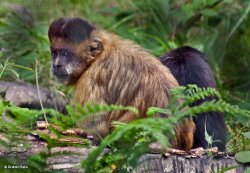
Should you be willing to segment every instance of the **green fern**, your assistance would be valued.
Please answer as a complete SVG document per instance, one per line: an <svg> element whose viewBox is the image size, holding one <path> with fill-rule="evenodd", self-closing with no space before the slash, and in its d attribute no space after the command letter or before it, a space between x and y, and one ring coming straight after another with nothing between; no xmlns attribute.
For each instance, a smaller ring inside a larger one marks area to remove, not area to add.
<svg viewBox="0 0 250 173"><path fill-rule="evenodd" d="M202 112L217 111L233 115L240 115L249 118L250 116L250 112L233 105L229 104L222 100L218 92L212 88L199 88L194 85L190 85L187 87L180 87L172 90L171 93L170 103L164 108L150 107L147 111L148 118L135 120L127 124L119 122L113 122L115 128L111 134L105 138L97 148L90 153L86 160L81 163L86 172L113 172L111 165L115 164L119 169L128 172L129 169L136 166L140 156L149 150L149 145L153 142L161 143L162 147L166 147L170 144L169 140L173 137L176 124L183 120L186 117L194 116ZM12 121L7 121L1 117L0 126L0 131L11 136L7 138L9 141L18 140L23 135L31 132L34 123L39 117L43 117L43 111L39 110L31 110L15 106L8 102L4 102L0 101L0 115L6 114ZM123 110L132 112L137 115L139 114L139 110L131 106L113 105L107 105L91 104L87 103L83 108L81 105L67 106L68 116L63 115L51 109L44 109L45 113L50 115L48 117L48 121L59 126L61 129L73 127L77 120L91 116L97 116L101 113L106 112ZM45 135L41 135L49 144L49 148L62 145L74 145L69 143L61 144ZM213 100L204 102L200 105L192 107L188 107L189 104L211 96L217 98ZM7 147L10 145L3 140L0 140L0 145ZM159 114L164 115L169 118L153 118ZM104 152L107 147L111 148L109 152Z"/></svg>
<svg viewBox="0 0 250 173"><path fill-rule="evenodd" d="M250 118L250 112L246 110L242 109L241 110L238 106L234 106L222 100L218 100L218 101L213 100L209 102L205 102L198 106L193 107L188 110L187 110L186 114L192 115L201 113L206 112L214 111L227 113L233 115L239 115L244 116L248 118Z"/></svg>
<svg viewBox="0 0 250 173"><path fill-rule="evenodd" d="M149 144L153 142L159 142L164 147L169 146L169 139L173 136L175 127L177 123L187 117L196 115L200 113L212 111L217 111L235 115L235 114L249 117L250 112L231 105L222 100L219 93L213 88L199 88L195 85L188 85L190 86L176 88L171 91L171 101L167 107L165 108L150 107L147 112L149 118L145 119L136 120L127 124L117 122L113 122L116 127L112 133L104 139L99 147L88 155L87 159L82 162L82 165L86 172L99 172L101 170L108 170L112 172L111 165L114 164L121 170L127 171L127 168L136 167L136 164L142 154L149 151ZM198 106L188 107L189 104L211 96L216 98L216 100L207 101ZM153 118L157 113L164 114L169 118ZM104 150L108 145L111 149L108 153L102 154ZM181 99L185 101L183 102L177 101Z"/></svg>
<svg viewBox="0 0 250 173"><path fill-rule="evenodd" d="M94 104L86 103L83 108L81 105L77 105L72 107L73 106L68 106L67 109L70 114L80 114L80 116L92 115L93 114L104 112L116 111L121 110L125 110L130 111L138 115L139 113L138 109L135 109L137 108L131 106L113 105L108 105Z"/></svg>
<svg viewBox="0 0 250 173"><path fill-rule="evenodd" d="M69 116L62 119L61 116L55 118L60 118L57 120L58 119L53 119L53 122L56 124L66 128L69 127L71 127L75 125L77 121L82 120L80 121L84 121L84 119L86 119L91 116L97 116L101 113L113 111L121 111L121 110L133 112L136 116L137 115L139 114L139 110L136 108L131 106L113 105L108 105L92 104L86 103L84 107L83 107L80 105L71 105L67 106L68 116L69 114Z"/></svg>
<svg viewBox="0 0 250 173"><path fill-rule="evenodd" d="M175 89L173 90L174 94L175 92L177 93L184 92L184 94L179 96L186 100L185 101L183 105L183 106L187 106L197 101L205 99L205 98L213 96L214 97L218 99L222 98L221 97L218 91L214 88L200 88L196 85L188 85L187 87L183 87L175 91Z"/></svg>
<svg viewBox="0 0 250 173"><path fill-rule="evenodd" d="M159 118L158 119L150 118L144 119L136 120L128 124L120 123L115 122L114 124L116 127L114 131L102 141L101 145L87 156L89 157L85 160L84 160L82 164L86 172L98 172L101 168L105 167L109 168L111 163L115 164L120 168L125 169L126 167L135 166L136 161L144 152L149 150L149 144L155 141L160 142L163 147L169 146L169 138L173 135L174 131L173 130L177 122L172 118L165 119ZM115 156L116 155L122 156L117 160L106 160L109 155ZM107 153L107 154L100 157L104 150L108 145L111 149L111 153ZM165 124L165 126L162 125Z"/></svg>

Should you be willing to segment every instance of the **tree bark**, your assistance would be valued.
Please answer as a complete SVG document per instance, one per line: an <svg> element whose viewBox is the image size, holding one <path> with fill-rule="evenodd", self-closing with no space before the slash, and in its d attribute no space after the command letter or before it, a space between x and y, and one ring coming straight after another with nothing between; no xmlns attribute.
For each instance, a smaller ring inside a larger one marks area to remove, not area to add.
<svg viewBox="0 0 250 173"><path fill-rule="evenodd" d="M229 173L241 173L249 167L249 165L245 165L239 164L233 157L225 156L227 155L221 156L215 155L211 156L205 155L207 154L194 158L183 155L173 154L155 154L149 153L143 155L139 160L137 168L133 169L132 172L137 173L210 173L215 172L222 171L227 168L232 167L236 167L233 169L226 172ZM56 147L51 150L52 156L47 159L47 165L46 170L62 171L66 171L72 173L84 172L80 167L81 161L86 158L88 154L94 147L90 149L86 148L74 147ZM32 136L28 136L29 143L30 145L29 149L24 151L19 147L18 151L12 152L0 149L0 157L2 158L6 157L10 158L12 157L17 159L21 163L26 161L28 156L38 153L42 151L47 151L47 144L36 137ZM61 153L58 155L54 154L56 153ZM70 152L71 154L67 153Z"/></svg>

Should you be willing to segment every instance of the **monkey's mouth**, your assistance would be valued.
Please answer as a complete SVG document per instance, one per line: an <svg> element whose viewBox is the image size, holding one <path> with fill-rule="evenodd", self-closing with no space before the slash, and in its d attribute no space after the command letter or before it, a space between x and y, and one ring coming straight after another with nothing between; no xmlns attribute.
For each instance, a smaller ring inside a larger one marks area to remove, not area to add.
<svg viewBox="0 0 250 173"><path fill-rule="evenodd" d="M60 81L64 81L68 79L68 74L64 73L61 73L53 72L53 74L56 78L57 79Z"/></svg>

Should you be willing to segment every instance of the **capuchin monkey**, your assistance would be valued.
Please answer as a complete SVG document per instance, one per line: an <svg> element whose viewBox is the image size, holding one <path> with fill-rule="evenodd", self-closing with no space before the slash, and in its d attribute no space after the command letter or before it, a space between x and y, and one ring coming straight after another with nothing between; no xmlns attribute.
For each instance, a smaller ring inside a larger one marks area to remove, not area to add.
<svg viewBox="0 0 250 173"><path fill-rule="evenodd" d="M188 46L184 46L171 51L166 54L160 58L161 62L167 67L169 68L172 73L179 83L179 85L187 86L189 84L196 84L198 87L207 88L207 87L216 88L215 79L204 54L197 50ZM219 112L205 112L207 113L202 113L194 117L193 120L196 126L196 129L194 135L194 139L193 148L201 147L205 148L212 147L217 147L221 151L225 151L226 139L227 129L225 123L223 114ZM189 106L195 106L199 105L204 102L210 100L217 98L211 97L200 100ZM209 145L205 137L206 130L210 137L211 135L213 142L211 147Z"/></svg>
<svg viewBox="0 0 250 173"><path fill-rule="evenodd" d="M178 87L178 83L170 71L158 59L133 42L123 39L116 35L109 33L97 28L85 20L78 18L59 18L51 23L48 34L50 42L52 58L52 70L55 77L62 82L67 85L75 87L75 102L79 103L84 106L86 103L111 104L129 106L134 106L140 110L139 116L129 111L114 111L98 114L98 116L92 116L76 125L87 131L87 133L93 135L95 140L99 140L109 134L113 130L112 122L117 121L127 123L139 118L146 118L146 111L151 106L163 108L169 103L169 93L170 89ZM193 134L196 127L191 119L187 119L176 126L174 140L171 141L172 147L184 150L190 150L193 145Z"/></svg>

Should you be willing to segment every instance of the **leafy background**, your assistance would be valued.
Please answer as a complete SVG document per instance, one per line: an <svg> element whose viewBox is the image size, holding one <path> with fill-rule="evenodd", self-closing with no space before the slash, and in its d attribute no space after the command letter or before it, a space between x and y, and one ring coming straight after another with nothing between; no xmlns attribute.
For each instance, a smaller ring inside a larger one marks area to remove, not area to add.
<svg viewBox="0 0 250 173"><path fill-rule="evenodd" d="M250 2L246 0L148 0L141 1L131 0L98 0L94 1L90 0L16 0L1 0L0 5L0 76L1 80L20 80L35 84L35 78L36 60L37 64L38 77L42 87L53 87L54 89L62 91L71 97L72 89L67 89L54 80L50 70L50 56L47 32L50 22L57 18L62 16L71 17L81 17L87 19L94 24L99 27L115 33L126 39L130 39L136 42L158 57L171 49L184 45L189 45L196 48L205 53L212 68L216 79L219 91L223 99L244 109L250 109L250 13ZM230 133L228 145L228 151L240 151L250 149L250 141L244 137L243 133L250 130L249 120L242 116L225 116Z"/></svg>

